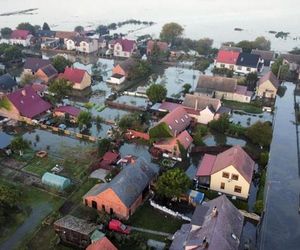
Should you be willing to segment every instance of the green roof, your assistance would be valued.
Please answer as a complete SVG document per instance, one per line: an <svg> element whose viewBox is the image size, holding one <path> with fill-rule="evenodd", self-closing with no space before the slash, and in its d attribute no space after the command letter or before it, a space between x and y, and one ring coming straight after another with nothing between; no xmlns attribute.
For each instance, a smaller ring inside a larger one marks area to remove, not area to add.
<svg viewBox="0 0 300 250"><path fill-rule="evenodd" d="M47 172L43 175L42 179L42 183L49 186L62 190L69 186L71 183L70 179L66 178L65 177L54 174Z"/></svg>

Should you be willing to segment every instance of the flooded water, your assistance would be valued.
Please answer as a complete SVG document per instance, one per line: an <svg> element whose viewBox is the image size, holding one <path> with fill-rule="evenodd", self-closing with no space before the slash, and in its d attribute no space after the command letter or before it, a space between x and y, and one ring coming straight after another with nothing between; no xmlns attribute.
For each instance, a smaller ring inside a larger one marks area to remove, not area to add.
<svg viewBox="0 0 300 250"><path fill-rule="evenodd" d="M234 111L232 115L230 120L234 122L235 123L239 124L244 127L248 127L258 121L262 121L263 122L268 121L272 122L273 118L273 116L271 113L267 112L265 112L261 114L251 114L240 112L238 112Z"/></svg>
<svg viewBox="0 0 300 250"><path fill-rule="evenodd" d="M298 45L300 41L292 39L300 36L298 26L300 21L298 0L269 0L261 1L257 0L247 1L232 0L231 2L220 0L191 0L184 2L177 0L172 0L160 1L156 0L150 1L143 0L137 1L123 0L119 0L107 2L89 0L83 1L73 1L73 5L67 1L53 0L50 5L43 1L31 0L18 1L16 0L1 0L1 7L0 14L3 13L23 10L31 8L38 8L38 10L33 11L31 15L22 15L0 16L0 24L1 28L7 26L14 27L21 22L30 22L33 24L42 25L44 21L48 22L52 29L64 30L73 30L75 26L81 25L88 29L94 28L100 24L105 24L122 21L133 18L141 20L152 21L156 22L156 25L150 27L127 25L116 31L126 33L131 31L129 35L133 37L147 33L157 37L164 23L174 21L183 25L185 29L184 36L198 39L204 37L210 37L214 39L216 46L225 41L237 41L245 39L253 39L261 34L272 39L272 47L276 50L289 50ZM270 30L291 32L291 37L286 40L280 39L275 39L273 35L267 33ZM237 26L245 30L240 32L234 31Z"/></svg>
<svg viewBox="0 0 300 250"><path fill-rule="evenodd" d="M242 147L246 145L246 141L242 139L239 139L227 136L223 134L215 134L213 135L209 135L204 138L203 142L208 146L226 145L231 145L233 146L238 145L242 146Z"/></svg>
<svg viewBox="0 0 300 250"><path fill-rule="evenodd" d="M271 249L276 250L286 249L293 250L298 250L300 246L300 214L298 213L299 205L300 178L299 175L299 165L297 151L297 136L294 121L295 120L294 111L293 93L295 85L291 83L284 84L287 88L285 95L281 98L277 98L276 103L276 109L275 124L270 152L270 158L268 166L267 181L265 190L266 194L266 210L261 229L260 249L265 250Z"/></svg>

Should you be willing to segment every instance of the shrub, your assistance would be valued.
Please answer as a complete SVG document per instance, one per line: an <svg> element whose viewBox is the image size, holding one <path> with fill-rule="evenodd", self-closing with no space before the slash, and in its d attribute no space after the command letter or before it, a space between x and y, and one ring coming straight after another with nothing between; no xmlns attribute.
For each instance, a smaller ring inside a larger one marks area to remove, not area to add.
<svg viewBox="0 0 300 250"><path fill-rule="evenodd" d="M269 153L267 152L263 152L260 154L259 163L262 167L265 167L268 163L269 157Z"/></svg>
<svg viewBox="0 0 300 250"><path fill-rule="evenodd" d="M222 115L218 120L214 120L209 123L209 127L214 130L221 133L225 133L229 127L230 122L229 121L229 116L225 114L226 115Z"/></svg>
<svg viewBox="0 0 300 250"><path fill-rule="evenodd" d="M167 125L166 123L162 122L160 123L154 127L152 127L149 131L149 135L151 139L160 138L167 138L172 137L172 135L171 131Z"/></svg>
<svg viewBox="0 0 300 250"><path fill-rule="evenodd" d="M259 214L260 216L262 213L264 208L264 204L263 200L258 200L255 202L254 209L255 213Z"/></svg>

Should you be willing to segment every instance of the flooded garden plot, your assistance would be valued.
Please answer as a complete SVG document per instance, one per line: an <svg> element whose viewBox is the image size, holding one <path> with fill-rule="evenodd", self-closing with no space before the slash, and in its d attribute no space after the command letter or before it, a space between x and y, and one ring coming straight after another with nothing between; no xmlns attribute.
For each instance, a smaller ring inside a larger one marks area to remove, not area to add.
<svg viewBox="0 0 300 250"><path fill-rule="evenodd" d="M146 98L131 96L127 95L123 95L119 97L113 101L120 104L123 104L135 106L143 108L146 108L148 104L148 100Z"/></svg>
<svg viewBox="0 0 300 250"><path fill-rule="evenodd" d="M240 111L233 111L230 121L235 122L233 123L239 124L244 127L248 127L257 122L258 121L266 122L267 121L272 122L273 118L273 114L269 112L264 112L260 114L252 114Z"/></svg>

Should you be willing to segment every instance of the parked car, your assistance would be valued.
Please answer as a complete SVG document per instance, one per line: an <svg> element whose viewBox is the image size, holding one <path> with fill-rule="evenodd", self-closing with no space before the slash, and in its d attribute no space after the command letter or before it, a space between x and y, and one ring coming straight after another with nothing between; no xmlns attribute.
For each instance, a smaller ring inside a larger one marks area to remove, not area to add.
<svg viewBox="0 0 300 250"><path fill-rule="evenodd" d="M129 226L125 225L120 221L115 219L112 219L109 223L108 227L109 229L110 230L118 232L124 234L128 234L126 235L130 234L131 230L131 228Z"/></svg>

